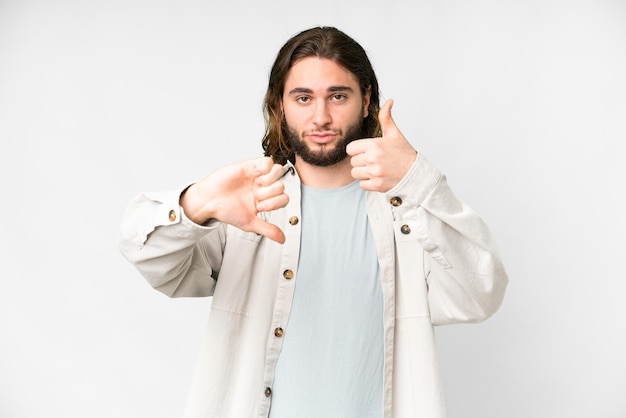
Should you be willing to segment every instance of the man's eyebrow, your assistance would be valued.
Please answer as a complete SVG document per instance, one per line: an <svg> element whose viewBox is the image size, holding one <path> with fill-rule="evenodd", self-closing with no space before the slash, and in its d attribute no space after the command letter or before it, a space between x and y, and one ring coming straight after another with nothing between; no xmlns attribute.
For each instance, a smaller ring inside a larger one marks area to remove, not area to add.
<svg viewBox="0 0 626 418"><path fill-rule="evenodd" d="M332 86L327 89L328 92L352 92L354 91L352 87L346 86Z"/></svg>
<svg viewBox="0 0 626 418"><path fill-rule="evenodd" d="M301 94L313 94L313 90L309 88L301 87L297 87L289 91L288 95ZM327 92L353 92L354 90L352 87L348 86L332 86L327 89Z"/></svg>
<svg viewBox="0 0 626 418"><path fill-rule="evenodd" d="M313 92L314 91L308 88L298 87L289 91L289 95L305 93L303 94L312 94Z"/></svg>

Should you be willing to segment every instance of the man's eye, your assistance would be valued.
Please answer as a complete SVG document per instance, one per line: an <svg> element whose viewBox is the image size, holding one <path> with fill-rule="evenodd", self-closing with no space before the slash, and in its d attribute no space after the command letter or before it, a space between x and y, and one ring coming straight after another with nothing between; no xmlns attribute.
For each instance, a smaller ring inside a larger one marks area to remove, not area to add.
<svg viewBox="0 0 626 418"><path fill-rule="evenodd" d="M333 95L332 98L333 101L341 101L346 99L346 96L342 94L335 94L337 95Z"/></svg>
<svg viewBox="0 0 626 418"><path fill-rule="evenodd" d="M299 103L303 103L301 104L308 103L310 100L310 98L306 96L303 96L299 97L295 100Z"/></svg>

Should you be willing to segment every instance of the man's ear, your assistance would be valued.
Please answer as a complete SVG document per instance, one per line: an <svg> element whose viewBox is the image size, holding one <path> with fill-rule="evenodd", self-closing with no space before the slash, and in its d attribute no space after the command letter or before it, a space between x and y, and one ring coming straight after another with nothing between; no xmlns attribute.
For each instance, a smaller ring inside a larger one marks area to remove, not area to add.
<svg viewBox="0 0 626 418"><path fill-rule="evenodd" d="M366 118L370 115L368 110L370 102L371 94L371 86L368 86L367 90L363 98L363 110L364 118ZM281 105L282 107L282 102Z"/></svg>

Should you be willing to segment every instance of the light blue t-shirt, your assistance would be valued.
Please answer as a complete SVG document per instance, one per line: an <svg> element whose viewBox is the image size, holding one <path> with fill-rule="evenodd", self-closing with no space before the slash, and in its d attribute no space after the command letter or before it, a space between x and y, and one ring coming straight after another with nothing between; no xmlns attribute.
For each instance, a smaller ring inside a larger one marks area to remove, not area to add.
<svg viewBox="0 0 626 418"><path fill-rule="evenodd" d="M282 350L278 360L272 394L270 418L382 418L383 348L383 306L379 267L374 240L369 226L365 205L365 193L356 181L344 187L333 189L314 189L302 185L301 249L292 310L285 330Z"/></svg>

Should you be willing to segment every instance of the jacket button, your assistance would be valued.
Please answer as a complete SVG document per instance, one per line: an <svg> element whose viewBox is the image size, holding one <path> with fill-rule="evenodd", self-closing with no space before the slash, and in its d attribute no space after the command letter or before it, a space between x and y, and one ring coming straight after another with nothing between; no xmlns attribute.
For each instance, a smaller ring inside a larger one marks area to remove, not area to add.
<svg viewBox="0 0 626 418"><path fill-rule="evenodd" d="M406 225L401 226L401 228L400 229L403 234L410 234L411 230L409 226L405 224Z"/></svg>
<svg viewBox="0 0 626 418"><path fill-rule="evenodd" d="M169 220L170 222L174 222L176 219L176 212L174 210L170 210L169 213Z"/></svg>
<svg viewBox="0 0 626 418"><path fill-rule="evenodd" d="M270 387L266 387L264 392L265 396L269 398L271 396L272 392L271 388Z"/></svg>
<svg viewBox="0 0 626 418"><path fill-rule="evenodd" d="M298 224L299 220L298 217L294 216L293 216L289 218L289 221L290 225L294 225Z"/></svg>
<svg viewBox="0 0 626 418"><path fill-rule="evenodd" d="M282 328L278 327L274 330L274 335L279 338L283 336L284 334L284 330Z"/></svg>
<svg viewBox="0 0 626 418"><path fill-rule="evenodd" d="M402 200L401 198L396 196L397 197L392 197L390 200L391 205L395 207L402 205Z"/></svg>
<svg viewBox="0 0 626 418"><path fill-rule="evenodd" d="M292 270L288 269L283 272L283 277L286 279L292 279L294 275Z"/></svg>

